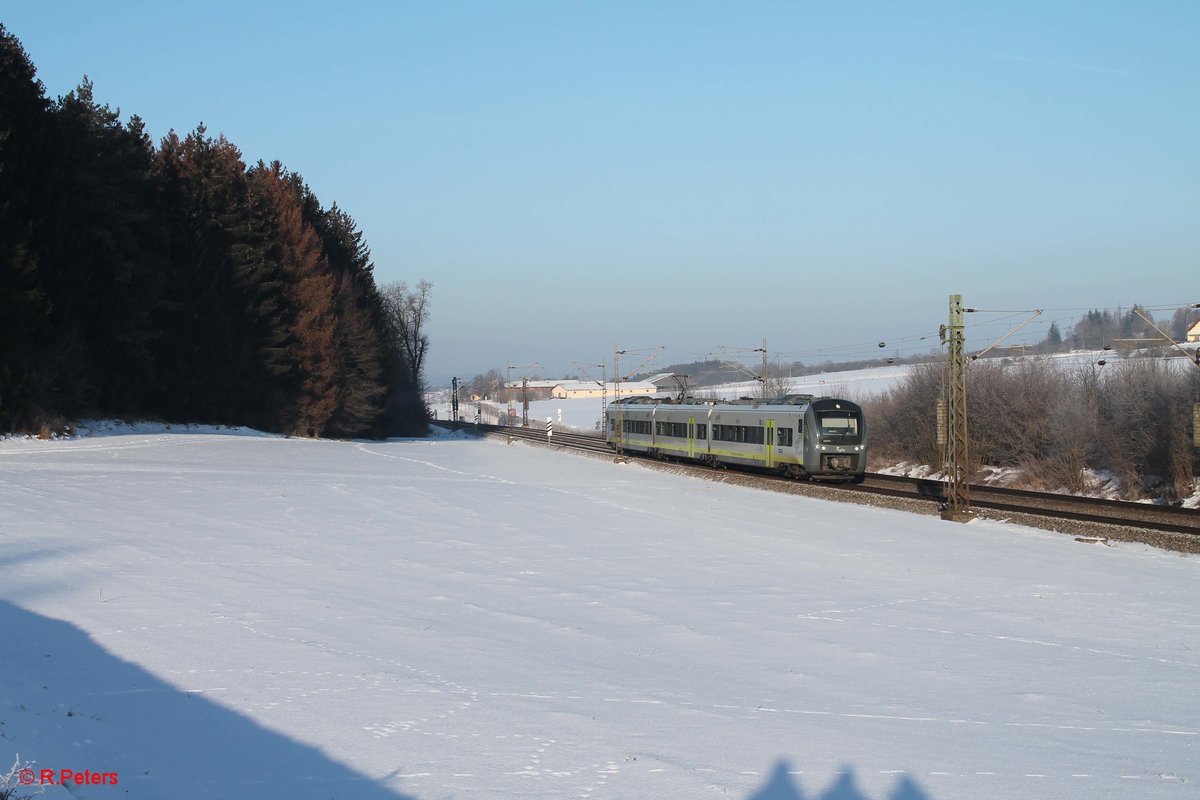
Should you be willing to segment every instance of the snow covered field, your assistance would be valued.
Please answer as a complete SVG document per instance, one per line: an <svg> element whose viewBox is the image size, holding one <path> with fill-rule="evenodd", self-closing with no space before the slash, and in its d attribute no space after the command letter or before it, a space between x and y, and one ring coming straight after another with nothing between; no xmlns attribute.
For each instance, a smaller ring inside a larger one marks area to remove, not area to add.
<svg viewBox="0 0 1200 800"><path fill-rule="evenodd" d="M0 756L47 769L115 773L118 786L47 787L44 797L225 798L733 798L762 799L1195 798L1200 777L1200 561L1136 545L1088 546L1065 536L983 521L964 526L929 518L698 481L643 468L492 441L444 440L350 443L233 435L238 431L113 433L70 441L0 441Z"/></svg>

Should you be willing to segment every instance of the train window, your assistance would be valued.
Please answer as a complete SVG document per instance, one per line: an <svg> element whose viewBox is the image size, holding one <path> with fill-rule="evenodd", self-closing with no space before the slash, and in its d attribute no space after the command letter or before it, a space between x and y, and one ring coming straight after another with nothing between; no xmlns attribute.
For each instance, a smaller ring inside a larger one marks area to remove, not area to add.
<svg viewBox="0 0 1200 800"><path fill-rule="evenodd" d="M826 435L856 435L858 432L858 421L856 417L846 416L822 415L820 419L821 434Z"/></svg>
<svg viewBox="0 0 1200 800"><path fill-rule="evenodd" d="M707 423L695 423L695 439L707 439Z"/></svg>
<svg viewBox="0 0 1200 800"><path fill-rule="evenodd" d="M777 435L779 446L790 447L793 443L793 430L790 428L777 428Z"/></svg>
<svg viewBox="0 0 1200 800"><path fill-rule="evenodd" d="M651 423L647 420L634 420L634 433L649 435L651 432Z"/></svg>
<svg viewBox="0 0 1200 800"><path fill-rule="evenodd" d="M724 441L740 443L765 444L765 428L754 426L718 425L713 425L712 439L716 441Z"/></svg>
<svg viewBox="0 0 1200 800"><path fill-rule="evenodd" d="M623 430L627 433L649 435L651 432L651 423L647 420L635 420L625 419L623 422Z"/></svg>
<svg viewBox="0 0 1200 800"><path fill-rule="evenodd" d="M687 424L675 422L656 422L656 435L675 438L686 438L687 434Z"/></svg>

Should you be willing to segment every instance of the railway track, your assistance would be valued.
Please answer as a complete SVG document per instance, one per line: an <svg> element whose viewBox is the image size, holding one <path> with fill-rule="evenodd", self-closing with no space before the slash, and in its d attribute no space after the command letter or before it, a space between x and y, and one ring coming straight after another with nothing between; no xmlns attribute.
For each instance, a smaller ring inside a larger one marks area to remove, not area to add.
<svg viewBox="0 0 1200 800"><path fill-rule="evenodd" d="M970 488L971 506L994 511L1036 515L1099 524L1114 524L1166 532L1200 535L1200 512L1193 509L1032 491L974 484ZM863 485L846 487L848 490L907 497L922 496L940 504L944 502L944 484L938 481L874 473L869 473Z"/></svg>
<svg viewBox="0 0 1200 800"><path fill-rule="evenodd" d="M972 484L970 490L971 506L990 517L1018 517L1021 521L1036 524L1037 519L1060 521L1092 526L1115 526L1194 537L1200 544L1200 511L1176 507L1039 492ZM672 462L673 466L690 473L710 475L715 472L745 476L744 483L772 488L784 483L791 487L812 485L814 489L850 494L881 496L926 504L931 514L944 503L944 484L939 481L874 473L868 473L862 484L799 484L793 480L772 474L723 470L682 462ZM612 451L601 436L555 431L549 442L544 429L480 425L477 430L482 434L507 436L554 447L612 455ZM631 456L642 460L660 463L653 459ZM473 425L464 425L467 430L477 429ZM1067 528L1068 532L1083 530Z"/></svg>

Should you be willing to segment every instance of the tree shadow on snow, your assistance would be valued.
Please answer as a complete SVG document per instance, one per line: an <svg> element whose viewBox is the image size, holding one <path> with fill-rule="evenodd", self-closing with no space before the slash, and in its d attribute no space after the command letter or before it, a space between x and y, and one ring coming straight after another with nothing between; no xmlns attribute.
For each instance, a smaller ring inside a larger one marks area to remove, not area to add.
<svg viewBox="0 0 1200 800"><path fill-rule="evenodd" d="M790 765L785 761L779 761L764 785L748 796L747 800L805 800L805 796L790 772ZM872 800L858 786L854 776L853 768L846 766L838 775L835 781L822 792L814 796L815 800ZM886 796L886 800L934 800L911 776L901 775L894 786Z"/></svg>
<svg viewBox="0 0 1200 800"><path fill-rule="evenodd" d="M44 769L117 773L118 786L88 786L88 797L134 796L164 798L291 800L295 798L349 798L356 800L412 800L324 755L320 750L287 737L194 693L186 692L107 652L78 627L24 610L0 599L0 630L5 633L0 665L0 763L7 769L15 755Z"/></svg>

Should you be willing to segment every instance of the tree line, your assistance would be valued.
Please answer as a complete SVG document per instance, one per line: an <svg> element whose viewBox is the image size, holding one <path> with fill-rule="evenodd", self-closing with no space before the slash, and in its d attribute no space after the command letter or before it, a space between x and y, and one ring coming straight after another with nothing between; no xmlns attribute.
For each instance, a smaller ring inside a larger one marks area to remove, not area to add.
<svg viewBox="0 0 1200 800"><path fill-rule="evenodd" d="M971 470L987 466L1018 469L1027 484L1053 491L1082 492L1103 475L1115 478L1124 498L1160 497L1171 501L1186 498L1195 491L1196 461L1191 428L1193 404L1200 396L1200 371L1183 359L1132 358L1100 365L1092 363L1068 369L1045 361L978 362L969 366L968 410ZM872 458L876 463L903 462L941 466L943 454L936 443L935 404L943 392L945 377L943 364L929 364L914 368L903 383L883 395L865 401L871 432Z"/></svg>
<svg viewBox="0 0 1200 800"><path fill-rule="evenodd" d="M1105 309L1096 309L1089 311L1073 325L1064 337L1056 322L1051 324L1046 336L1036 349L1041 352L1059 352L1065 350L1098 350L1115 346L1146 347L1166 346L1173 342L1185 342L1188 329L1200 318L1200 312L1193 305L1176 309L1168 321L1159 321L1149 312L1136 304L1124 312Z"/></svg>
<svg viewBox="0 0 1200 800"><path fill-rule="evenodd" d="M301 176L277 161L246 166L236 145L200 125L183 137L172 131L155 145L137 115L122 124L118 112L96 102L88 79L64 97L49 100L21 43L0 24L0 430L35 430L87 415L142 416L172 421L238 424L303 436L380 436L421 432L427 415L420 392L431 284L376 286L369 248L351 215L336 205L325 209Z"/></svg>
<svg viewBox="0 0 1200 800"><path fill-rule="evenodd" d="M968 367L968 414L972 471L987 466L1019 469L1026 482L1048 490L1084 491L1103 476L1115 478L1125 498L1156 497L1174 501L1190 496L1195 488L1197 453L1194 448L1193 413L1200 396L1200 367L1162 341L1162 336L1136 312L1092 311L1083 317L1064 335L1053 328L1040 349L1053 352L1070 346L1098 350L1121 340L1153 342L1151 346L1118 358L1101 357L1066 366L1046 360L1005 358L971 362ZM914 367L903 382L884 394L865 400L872 438L873 461L880 463L901 461L941 467L943 454L937 443L935 406L945 391L947 366L943 360ZM1179 342L1196 319L1196 309L1181 309L1167 322L1155 325Z"/></svg>

